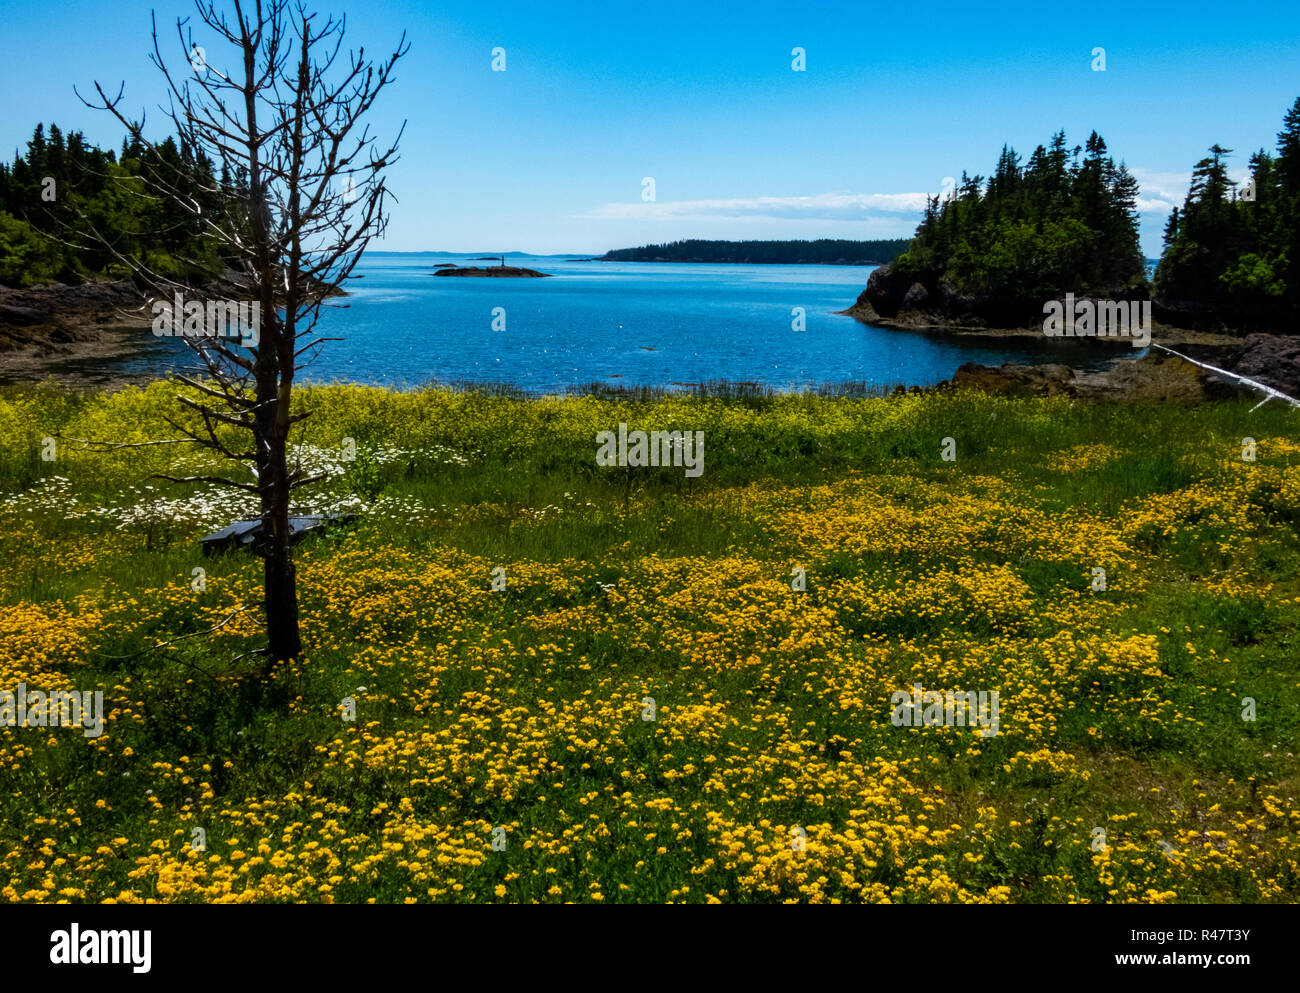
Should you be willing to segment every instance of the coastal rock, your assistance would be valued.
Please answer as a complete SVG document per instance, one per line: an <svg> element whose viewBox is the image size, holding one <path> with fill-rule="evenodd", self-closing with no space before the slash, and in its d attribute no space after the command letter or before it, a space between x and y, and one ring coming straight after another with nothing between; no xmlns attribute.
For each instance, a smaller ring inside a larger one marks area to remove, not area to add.
<svg viewBox="0 0 1300 993"><path fill-rule="evenodd" d="M26 288L0 287L0 351L14 351L27 348L47 351L72 342L98 340L102 326L111 325L125 326L135 323L148 327L149 320L143 314L144 296L128 281L88 281L76 285L48 284Z"/></svg>
<svg viewBox="0 0 1300 993"><path fill-rule="evenodd" d="M1262 333L1255 333L1247 336L1238 352L1223 365L1225 369L1258 381L1300 400L1300 338Z"/></svg>
<svg viewBox="0 0 1300 993"><path fill-rule="evenodd" d="M911 329L941 329L946 328L1015 330L1041 332L1043 321L1043 299L1036 296L1016 296L999 293L973 293L961 291L940 272L923 270L900 273L890 265L877 268L869 275L867 284L854 306L842 312L866 322ZM1147 296L1141 288L1118 287L1108 292L1098 292L1095 297L1116 300L1141 300Z"/></svg>
<svg viewBox="0 0 1300 993"><path fill-rule="evenodd" d="M995 368L971 362L958 368L950 381L952 388L973 389L992 394L1019 396L1073 394L1075 371L1068 366L1059 364L1027 365L1008 363Z"/></svg>
<svg viewBox="0 0 1300 993"><path fill-rule="evenodd" d="M937 308L943 315L962 320L981 317L982 303L985 299L991 300L994 298L980 298L958 291L948 279L940 279L936 285ZM1009 326L1018 326L1020 322L1016 320L1009 321L1003 320Z"/></svg>
<svg viewBox="0 0 1300 993"><path fill-rule="evenodd" d="M1130 402L1197 403L1213 398L1232 395L1233 387L1215 382L1204 369L1173 356L1161 355L1148 355L1139 360L1123 360L1104 370L1081 373L1076 377L1076 395L1092 399L1115 399Z"/></svg>
<svg viewBox="0 0 1300 993"><path fill-rule="evenodd" d="M904 299L915 280L905 276L896 275L890 266L881 266L873 271L868 278L867 286L859 296L857 301L859 306L868 306L880 317L891 318L897 315L902 308Z"/></svg>
<svg viewBox="0 0 1300 993"><path fill-rule="evenodd" d="M0 304L0 325L7 325L17 327L27 327L49 322L53 316L52 310L48 308L7 304Z"/></svg>
<svg viewBox="0 0 1300 993"><path fill-rule="evenodd" d="M970 362L960 367L946 386L1012 396L1050 396L1061 395L1083 399L1133 402L1193 403L1233 394L1233 387L1215 382L1202 368L1172 356L1149 355L1140 359L1119 361L1102 370L1078 371L1061 364L1026 365L1009 363L995 368Z"/></svg>
<svg viewBox="0 0 1300 993"><path fill-rule="evenodd" d="M901 306L903 310L914 310L923 309L931 294L920 281L913 283L904 296Z"/></svg>
<svg viewBox="0 0 1300 993"><path fill-rule="evenodd" d="M992 296L978 297L960 292L947 280L934 273L897 273L892 266L881 266L871 273L866 287L849 313L864 320L881 319L888 321L896 319L899 324L917 326L952 322L981 324L1004 327L1025 327L1028 311L1023 302Z"/></svg>

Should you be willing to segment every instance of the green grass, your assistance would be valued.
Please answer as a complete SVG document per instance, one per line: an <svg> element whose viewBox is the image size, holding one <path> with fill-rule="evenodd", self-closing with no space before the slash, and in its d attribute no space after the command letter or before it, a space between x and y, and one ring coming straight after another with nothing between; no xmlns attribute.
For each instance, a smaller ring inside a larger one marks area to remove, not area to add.
<svg viewBox="0 0 1300 993"><path fill-rule="evenodd" d="M359 456L301 499L305 510L360 496L371 508L296 547L307 656L264 679L256 656L260 563L243 551L204 558L196 540L235 511L197 516L184 488L147 480L152 472L220 468L186 446L86 449L71 438L130 443L164 436L170 389L103 395L12 389L0 394L0 499L18 498L0 517L0 690L21 679L103 688L115 710L100 740L67 730L0 729L0 888L13 900L66 899L492 900L729 901L876 899L1279 901L1297 897L1300 683L1294 663L1300 607L1300 452L1293 413L1244 401L1191 407L1105 406L941 392L873 397L863 388L784 396L735 386L682 395L642 390L543 400L491 389L402 393L333 386L302 391L305 442L328 456L353 437ZM889 693L918 681L929 687L1001 688L1003 733L983 740L960 728L898 728L889 723ZM594 434L618 425L704 431L706 471L599 469ZM140 520L75 511L137 504L143 485L183 503ZM285 868L241 871L261 842L295 857ZM793 853L782 830L805 825L809 850ZM59 498L34 499L55 474L69 481ZM1095 826L1109 832L1105 860L1089 847ZM491 826L509 826L509 848L492 851ZM187 848L194 826L209 833L202 857ZM250 618L206 633L239 604ZM1258 462L1240 461L1244 436L1259 441ZM59 440L55 463L40 460L43 438ZM506 568L507 590L491 592L491 568ZM658 720L640 720L642 697L655 697ZM807 591L789 589L793 566L806 569ZM1096 565L1107 568L1108 590L1089 589ZM339 720L343 698L356 700L357 722ZM939 458L945 437L956 439L957 461ZM1242 721L1243 697L1257 701L1256 721ZM191 589L193 569L205 569L206 590Z"/></svg>

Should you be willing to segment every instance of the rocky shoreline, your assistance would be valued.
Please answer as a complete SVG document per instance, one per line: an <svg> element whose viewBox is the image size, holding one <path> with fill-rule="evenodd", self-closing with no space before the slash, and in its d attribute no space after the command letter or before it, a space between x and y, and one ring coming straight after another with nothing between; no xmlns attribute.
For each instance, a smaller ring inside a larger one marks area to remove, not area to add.
<svg viewBox="0 0 1300 993"><path fill-rule="evenodd" d="M958 368L951 379L939 384L941 388L969 388L1007 396L1064 395L1085 400L1187 402L1201 402L1251 393L1250 389L1168 353L1151 351L1135 360L1128 342L1119 344L1102 339L1093 341L1102 367L1084 366L1051 360L1038 363L1006 363L993 367L969 362ZM1154 324L1151 342L1178 350L1189 357L1257 381L1300 400L1300 337L1259 333L1241 337ZM872 325L961 341L1046 347L1042 331L936 325L927 320L901 321L869 317L856 307L843 312Z"/></svg>
<svg viewBox="0 0 1300 993"><path fill-rule="evenodd" d="M1196 402L1247 392L1248 388L1167 353L1152 351L1134 360L1132 338L1055 338L1045 335L1040 315L1031 315L1021 302L958 295L940 279L921 280L881 267L873 272L855 304L841 312L872 326L965 342L1035 348L1044 352L1046 362L1032 364L1008 363L995 367L968 362L941 386L978 389L1008 395L1063 395L1092 400ZM1264 332L1234 334L1219 330L1207 314L1199 314L1189 327L1151 320L1151 343L1175 349L1194 359L1260 382L1293 397L1300 397L1300 337ZM1058 360L1066 346L1077 361L1080 347L1096 358L1086 367ZM1155 314L1166 317L1180 312L1157 304Z"/></svg>
<svg viewBox="0 0 1300 993"><path fill-rule="evenodd" d="M94 281L76 285L48 284L22 289L0 287L0 383L51 379L68 385L90 387L116 387L127 380L122 376L89 374L84 367L138 355L142 330L150 329L153 317L146 309L146 299L129 280L113 281Z"/></svg>
<svg viewBox="0 0 1300 993"><path fill-rule="evenodd" d="M929 312L900 313L892 317L883 317L869 304L860 301L838 313L853 317L869 325L902 331L917 332L963 341L1036 346L1050 344L1040 327L997 327L980 323L941 319ZM1210 349L1230 349L1241 345L1242 337L1221 332L1174 326L1154 320L1152 324L1152 338L1170 347L1187 346ZM1119 358L1134 351L1128 339L1103 339L1094 339L1097 348Z"/></svg>
<svg viewBox="0 0 1300 993"><path fill-rule="evenodd" d="M80 284L45 284L27 288L0 287L0 385L47 380L75 388L101 389L151 381L155 377L146 370L134 375L107 370L111 362L140 356L149 343L153 343L152 327L154 316L143 293L129 280L89 280ZM197 300L211 296L240 297L240 282L232 271L206 285L189 290Z"/></svg>

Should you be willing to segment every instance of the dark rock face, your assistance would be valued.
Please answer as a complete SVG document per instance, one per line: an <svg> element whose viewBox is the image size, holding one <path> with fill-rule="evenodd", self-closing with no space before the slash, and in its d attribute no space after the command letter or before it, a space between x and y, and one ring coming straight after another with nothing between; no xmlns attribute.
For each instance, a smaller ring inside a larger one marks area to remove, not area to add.
<svg viewBox="0 0 1300 993"><path fill-rule="evenodd" d="M902 302L902 309L909 310L923 309L930 296L929 292L920 281L913 283L905 295Z"/></svg>
<svg viewBox="0 0 1300 993"><path fill-rule="evenodd" d="M891 266L881 266L873 271L868 278L867 286L858 298L858 305L870 305L880 317L889 318L897 316L909 291L915 280L894 273Z"/></svg>
<svg viewBox="0 0 1300 993"><path fill-rule="evenodd" d="M9 325L17 327L26 327L49 322L53 316L52 309L27 306L0 304L0 325Z"/></svg>
<svg viewBox="0 0 1300 993"><path fill-rule="evenodd" d="M870 273L867 286L850 312L868 321L875 318L914 326L956 324L977 327L1013 329L1041 329L1044 318L1043 306L1047 299L1032 299L996 294L971 294L958 291L941 273L928 271L896 273L892 266L882 266ZM1095 296L1117 300L1140 300L1146 297L1142 290L1117 290L1112 293ZM1076 297L1081 301L1086 295L1079 293Z"/></svg>
<svg viewBox="0 0 1300 993"><path fill-rule="evenodd" d="M985 325L991 327L1025 327L1041 323L1041 302L1019 300L991 295L977 296L961 293L936 272L896 273L891 266L880 266L869 275L867 287L858 299L858 307L868 319L873 316L902 323L935 324L954 322Z"/></svg>
<svg viewBox="0 0 1300 993"><path fill-rule="evenodd" d="M907 320L927 317L935 321L949 320L976 321L993 317L1004 309L993 305L998 303L991 298L979 299L959 292L948 282L933 272L909 273L895 273L892 266L882 266L870 274L866 291L859 297L859 303L868 303L881 318Z"/></svg>
<svg viewBox="0 0 1300 993"><path fill-rule="evenodd" d="M1241 349L1224 364L1225 369L1261 382L1294 398L1300 399L1300 337L1296 337L1259 333L1247 335Z"/></svg>

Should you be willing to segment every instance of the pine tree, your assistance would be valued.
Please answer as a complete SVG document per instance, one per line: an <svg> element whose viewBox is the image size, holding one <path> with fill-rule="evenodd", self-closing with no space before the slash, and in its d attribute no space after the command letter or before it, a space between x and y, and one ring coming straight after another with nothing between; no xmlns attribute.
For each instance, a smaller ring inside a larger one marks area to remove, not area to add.
<svg viewBox="0 0 1300 993"><path fill-rule="evenodd" d="M1198 304L1231 304L1233 318L1253 326L1291 327L1295 313L1295 292L1300 286L1300 239L1300 103L1299 99L1285 115L1275 157L1260 149L1249 158L1253 197L1243 197L1228 176L1226 160L1231 151L1217 144L1196 165L1181 213L1175 212L1165 228L1165 253L1156 274L1156 290L1164 301Z"/></svg>
<svg viewBox="0 0 1300 993"><path fill-rule="evenodd" d="M1047 146L1038 145L1022 170L1018 154L1005 144L989 179L963 172L953 200L929 202L910 248L894 262L899 273L938 276L962 292L1019 302L1014 305L1037 313L1045 296L1068 292L1123 292L1145 283L1144 261L1139 250L1136 204L1138 185L1124 166L1115 166L1100 135L1093 131L1084 146L1069 147L1064 131L1058 131Z"/></svg>

